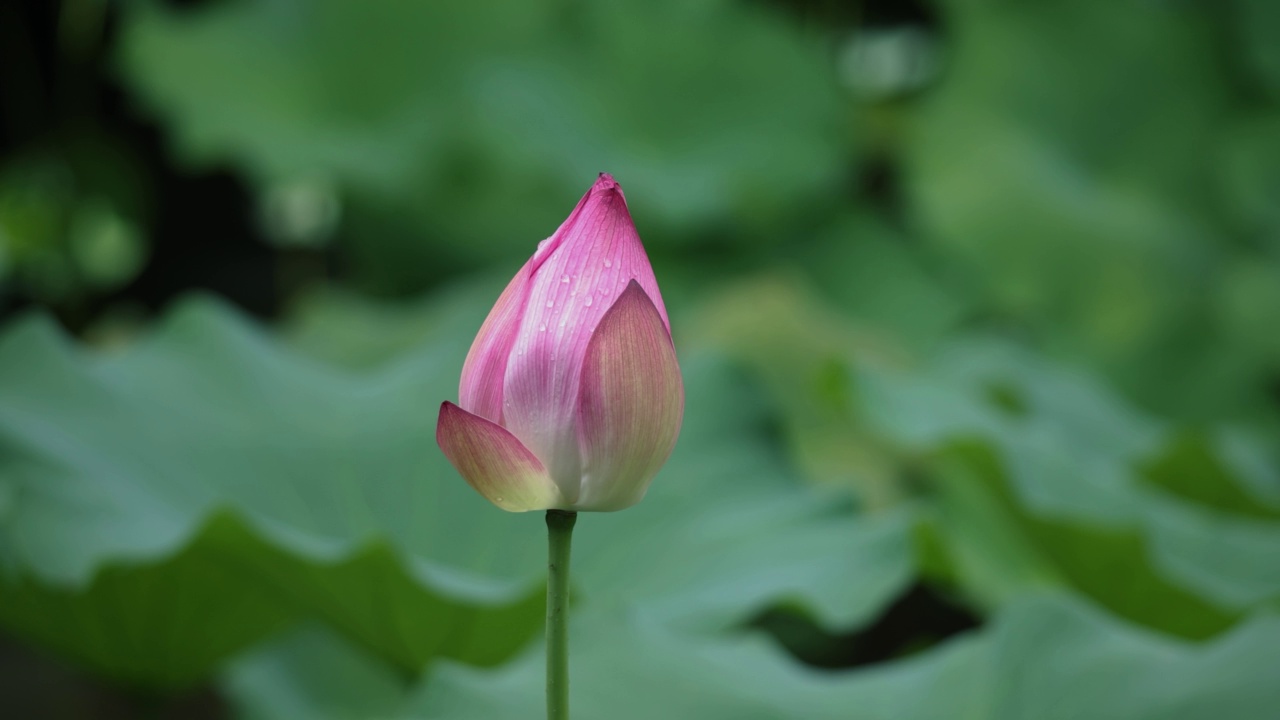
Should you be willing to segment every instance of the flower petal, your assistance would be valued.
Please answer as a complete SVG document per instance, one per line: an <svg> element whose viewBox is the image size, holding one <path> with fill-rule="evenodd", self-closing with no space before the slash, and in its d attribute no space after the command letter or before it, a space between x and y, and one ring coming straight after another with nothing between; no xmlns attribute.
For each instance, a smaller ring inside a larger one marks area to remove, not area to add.
<svg viewBox="0 0 1280 720"><path fill-rule="evenodd" d="M503 411L503 379L529 297L532 275L559 246L567 235L566 228L571 227L587 205L592 194L588 193L580 201L573 211L552 236L540 242L535 253L516 274L506 287L487 316L471 346L463 366L460 383L459 404L463 409L501 424Z"/></svg>
<svg viewBox="0 0 1280 720"><path fill-rule="evenodd" d="M568 219L535 256L540 262L533 271L528 301L505 374L503 423L543 461L568 501L573 502L581 482L581 462L576 424L579 377L589 341L601 319L631 282L637 282L652 301L664 330L670 328L654 274L626 205L622 190L609 174L602 174Z"/></svg>
<svg viewBox="0 0 1280 720"><path fill-rule="evenodd" d="M669 457L679 433L684 405L682 380L670 334L657 308L637 282L633 280L601 321L589 345L582 370L578 407L580 440L583 463L582 487L574 509L604 511L619 510L639 502L653 477Z"/></svg>
<svg viewBox="0 0 1280 720"><path fill-rule="evenodd" d="M509 432L495 423L466 411L450 402L444 402L441 407L436 432L437 442L452 464L469 484L487 499L502 509L515 512L563 507L563 499L541 462Z"/></svg>
<svg viewBox="0 0 1280 720"><path fill-rule="evenodd" d="M499 297L480 329L470 348L462 369L459 391L459 406L467 411L497 423L502 423L503 399L503 380L529 294L531 271L536 259L530 259L512 279Z"/></svg>

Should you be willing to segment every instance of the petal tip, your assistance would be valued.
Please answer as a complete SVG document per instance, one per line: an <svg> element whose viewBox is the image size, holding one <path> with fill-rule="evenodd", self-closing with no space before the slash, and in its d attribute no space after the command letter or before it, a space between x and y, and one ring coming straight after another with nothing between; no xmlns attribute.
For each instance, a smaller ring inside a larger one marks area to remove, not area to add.
<svg viewBox="0 0 1280 720"><path fill-rule="evenodd" d="M622 198L625 205L625 196L620 185L610 173L600 172L588 195L596 199L602 200L614 197Z"/></svg>
<svg viewBox="0 0 1280 720"><path fill-rule="evenodd" d="M605 314L588 344L578 397L579 441L584 460L583 489L575 502L581 510L617 511L640 501L654 476L670 455L680 432L684 405L683 382L667 324L641 285L633 279Z"/></svg>
<svg viewBox="0 0 1280 720"><path fill-rule="evenodd" d="M495 423L467 411L446 400L441 406L436 432L437 442L446 457L467 483L488 500L503 510L514 512L546 509L563 505L563 499L540 461L511 433Z"/></svg>

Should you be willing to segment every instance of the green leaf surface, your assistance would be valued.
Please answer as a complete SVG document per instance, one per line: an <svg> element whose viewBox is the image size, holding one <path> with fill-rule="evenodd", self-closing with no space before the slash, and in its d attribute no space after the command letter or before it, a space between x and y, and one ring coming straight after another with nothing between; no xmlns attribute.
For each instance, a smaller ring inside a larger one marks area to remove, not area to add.
<svg viewBox="0 0 1280 720"><path fill-rule="evenodd" d="M893 719L970 718L974 720L1088 718L1127 720L1238 718L1242 720L1270 718L1280 692L1268 679L1280 646L1280 619L1263 616L1206 646L1174 642L1137 630L1073 599L1054 597L1023 600L999 615L992 628L915 658L851 673L823 674L787 663L759 638L702 639L672 634L638 616L594 618L576 628L573 697L575 711L585 717L635 718L678 717L756 719L792 717ZM496 720L529 716L541 697L541 660L533 652L518 663L496 671L478 671L452 666L441 667L403 717Z"/></svg>
<svg viewBox="0 0 1280 720"><path fill-rule="evenodd" d="M363 720L392 717L404 704L411 690L410 680L324 627L311 626L297 629L238 658L224 674L221 685L224 693L235 702L240 720Z"/></svg>
<svg viewBox="0 0 1280 720"><path fill-rule="evenodd" d="M1280 8L1267 0L1235 0L1230 6L1230 13L1234 21L1235 37L1242 47L1241 54L1259 85L1270 93L1273 100L1280 97L1280 50L1275 42L1276 33L1280 31Z"/></svg>
<svg viewBox="0 0 1280 720"><path fill-rule="evenodd" d="M1248 434L1223 430L1215 433L1180 432L1170 439L1158 454L1143 465L1141 479L1179 498L1214 509L1247 517L1280 520L1280 464L1269 457L1266 446Z"/></svg>
<svg viewBox="0 0 1280 720"><path fill-rule="evenodd" d="M204 164L231 161L265 186L296 181L336 184L356 207L357 266L403 283L435 277L433 258L506 258L551 232L598 171L617 175L642 221L678 231L650 236L657 243L712 221L741 219L744 233L780 218L789 205L819 193L837 176L844 140L830 120L841 108L833 67L820 48L763 9L727 2L589 3L570 9L515 0L476 4L325 0L318 2L226 3L183 13L140 2L127 8L120 61L125 77L152 110L172 128L180 151ZM423 236L448 237L449 243L423 243Z"/></svg>
<svg viewBox="0 0 1280 720"><path fill-rule="evenodd" d="M865 410L878 428L909 447L942 452L943 470L937 478L942 523L954 533L956 558L982 598L1007 598L1029 588L1066 580L1130 619L1196 638L1221 630L1241 611L1280 597L1273 559L1280 550L1280 526L1258 500L1245 495L1243 473L1197 474L1197 496L1229 494L1232 503L1248 503L1251 516L1208 508L1141 482L1147 459L1178 450L1178 438L1153 419L1136 412L1083 376L1054 368L1000 344L969 343L939 358L935 371L919 375L865 372Z"/></svg>
<svg viewBox="0 0 1280 720"><path fill-rule="evenodd" d="M23 570L21 575L0 580L0 621L16 636L78 662L97 673L118 680L179 689L200 682L209 669L246 646L289 625L295 615L279 601L268 585L246 582L224 552L246 535L246 529L228 514L214 517L195 540L168 558L143 564L116 562L101 567L87 587L72 588L43 584Z"/></svg>
<svg viewBox="0 0 1280 720"><path fill-rule="evenodd" d="M479 665L502 662L540 628L544 535L540 515L502 513L475 494L449 467L431 439L437 402L452 396L471 326L460 321L484 307L464 292L441 302L454 310L415 349L373 369L341 370L295 353L215 303L194 300L173 313L158 333L123 351L102 355L75 348L43 322L29 321L0 338L0 438L7 450L0 477L9 494L2 550L18 581L4 585L0 619L26 636L106 672L138 682L178 686L202 676L230 653L298 618L317 618L391 663L414 672L440 655ZM819 494L795 482L784 462L759 438L764 416L744 380L711 352L684 357L689 406L681 445L644 503L627 513L590 515L580 523L577 582L586 605L644 604L663 621L704 628L730 626L777 602L794 603L832 626L851 627L872 617L911 580L910 511L864 517L840 494ZM177 593L171 608L155 612L167 593ZM83 618L81 628L66 625L64 612Z"/></svg>
<svg viewBox="0 0 1280 720"><path fill-rule="evenodd" d="M799 264L816 287L855 322L868 324L917 352L928 352L941 344L956 327L966 311L968 300L956 294L930 266L937 261L904 234L893 229L870 212L862 211L842 219L809 243L799 255Z"/></svg>
<svg viewBox="0 0 1280 720"><path fill-rule="evenodd" d="M495 662L521 645L535 630L539 614L537 551L516 539L523 528L536 528L536 518L505 517L457 482L431 441L434 404L452 393L452 375L464 346L451 339L431 344L394 366L366 375L347 374L283 351L276 343L218 305L198 300L173 313L160 332L121 354L97 356L76 350L42 322L27 322L1 340L0 436L8 451L1 476L11 495L4 535L6 559L27 580L5 591L20 593L4 610L29 609L7 621L62 648L79 648L74 632L18 588L64 595L116 643L93 647L93 660L141 682L198 677L221 655L278 623L280 616L318 615L405 666L416 667L440 652L473 662ZM162 595L152 585L173 577L217 571L230 577L214 592L192 593L166 622L157 621L142 598L123 593L110 605L99 602L115 587ZM142 650L165 648L192 618L213 627L235 624L237 632L175 659ZM247 612L226 598L254 597ZM119 577L96 575L102 566L112 566ZM276 603L257 602L266 587ZM137 629L132 635L113 631L112 625Z"/></svg>
<svg viewBox="0 0 1280 720"><path fill-rule="evenodd" d="M1217 152L1232 135L1225 128L1232 109L1228 77L1216 39L1213 10L1197 4L1052 0L1036 3L948 2L952 53L945 80L912 110L904 152L906 186L922 239L943 256L952 276L964 281L976 305L1007 326L1018 328L1050 351L1084 361L1150 407L1191 417L1219 417L1256 402L1257 370L1241 366L1241 354L1220 352L1214 305L1232 281L1221 269L1237 251L1220 223Z"/></svg>
<svg viewBox="0 0 1280 720"><path fill-rule="evenodd" d="M1280 600L1274 561L1280 530L1271 506L1276 466L1266 444L1241 433L1223 433L1204 458L1185 448L1169 424L1130 405L1089 375L1051 362L1011 342L973 337L938 348L927 365L914 365L908 356L856 329L790 285L766 277L726 293L703 318L708 335L744 359L764 380L785 424L788 445L807 475L827 486L829 468L854 475L850 485L867 506L900 506L914 495L925 495L929 509L923 533L948 560L929 566L929 575L958 581L967 597L984 607L997 607L1035 589L1066 586L1082 591L1128 619L1183 636L1201 638L1224 630L1251 608Z"/></svg>

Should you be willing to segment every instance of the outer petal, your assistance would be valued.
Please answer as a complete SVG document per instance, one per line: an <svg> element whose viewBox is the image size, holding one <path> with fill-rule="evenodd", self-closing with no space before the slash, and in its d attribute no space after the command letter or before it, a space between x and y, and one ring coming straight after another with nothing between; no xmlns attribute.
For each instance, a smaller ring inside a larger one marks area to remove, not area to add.
<svg viewBox="0 0 1280 720"><path fill-rule="evenodd" d="M502 423L503 397L503 380L529 294L531 273L536 257L529 260L508 284L489 313L471 346L462 369L459 392L459 405L465 410L497 423Z"/></svg>
<svg viewBox="0 0 1280 720"><path fill-rule="evenodd" d="M638 283L633 280L601 321L589 345L583 365L578 406L580 439L583 459L582 487L575 509L603 511L620 510L641 500L652 478L669 457L679 432L684 408L683 385L671 337L660 313Z"/></svg>
<svg viewBox="0 0 1280 720"><path fill-rule="evenodd" d="M483 496L502 509L515 512L564 507L563 499L541 462L508 431L491 421L468 412L449 402L441 405L436 434L437 442L450 461L467 482Z"/></svg>
<svg viewBox="0 0 1280 720"><path fill-rule="evenodd" d="M463 366L459 395L459 404L463 409L501 424L503 417L503 380L521 322L528 303L534 273L563 242L569 230L588 206L592 194L588 192L554 234L540 243L535 253L508 284L487 317L473 342Z"/></svg>
<svg viewBox="0 0 1280 720"><path fill-rule="evenodd" d="M568 219L535 257L542 261L534 268L528 301L505 373L503 423L545 463L568 501L576 501L582 470L576 423L579 379L588 344L599 322L629 284L636 281L653 302L664 330L669 326L654 274L626 205L622 191L612 177L602 174Z"/></svg>

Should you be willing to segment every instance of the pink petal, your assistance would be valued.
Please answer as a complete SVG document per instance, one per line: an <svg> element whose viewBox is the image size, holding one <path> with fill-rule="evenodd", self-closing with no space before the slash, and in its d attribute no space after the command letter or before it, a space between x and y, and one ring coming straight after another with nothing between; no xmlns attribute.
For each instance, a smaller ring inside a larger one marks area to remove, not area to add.
<svg viewBox="0 0 1280 720"><path fill-rule="evenodd" d="M493 422L468 412L449 402L441 405L436 434L437 442L452 464L469 484L487 499L502 509L514 512L564 507L563 499L540 461L509 432Z"/></svg>
<svg viewBox="0 0 1280 720"><path fill-rule="evenodd" d="M574 504L575 509L603 511L620 510L638 502L673 449L681 425L684 403L682 380L670 334L657 308L638 283L633 280L601 321L589 345L583 366L578 411L583 464L582 489Z"/></svg>
<svg viewBox="0 0 1280 720"><path fill-rule="evenodd" d="M581 482L581 464L576 426L579 376L592 334L603 316L632 282L638 283L651 300L664 330L670 328L654 274L626 205L623 193L611 176L602 174L558 231L538 250L528 300L505 375L503 423L544 462L567 500L574 502Z"/></svg>
<svg viewBox="0 0 1280 720"><path fill-rule="evenodd" d="M462 369L459 391L459 405L465 410L497 423L502 423L503 397L503 379L520 324L520 319L528 300L532 270L536 258L531 258L507 285L484 322L472 344Z"/></svg>

